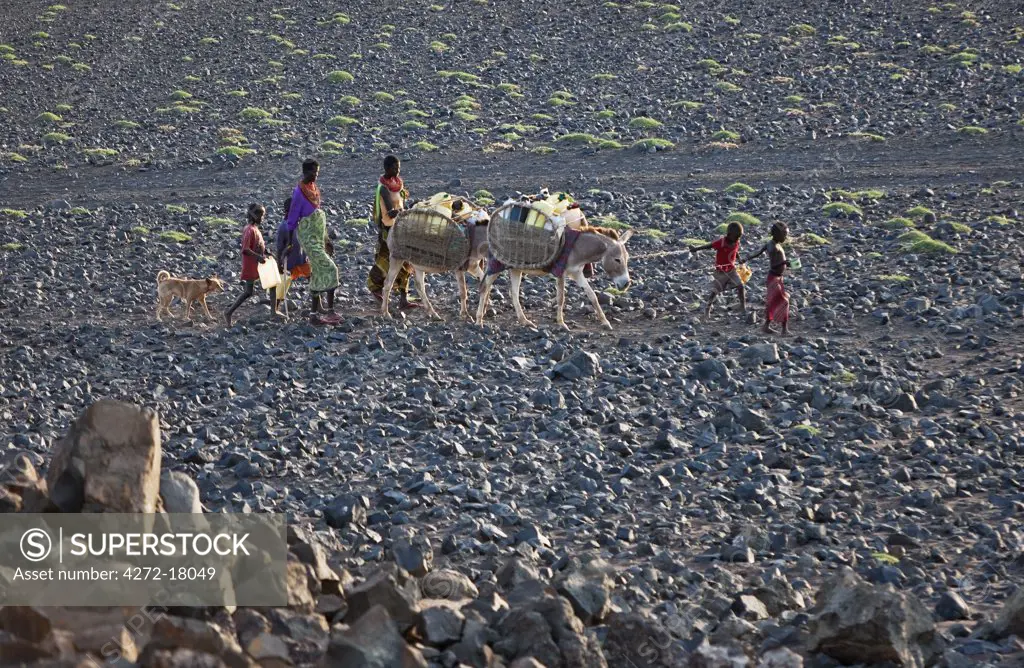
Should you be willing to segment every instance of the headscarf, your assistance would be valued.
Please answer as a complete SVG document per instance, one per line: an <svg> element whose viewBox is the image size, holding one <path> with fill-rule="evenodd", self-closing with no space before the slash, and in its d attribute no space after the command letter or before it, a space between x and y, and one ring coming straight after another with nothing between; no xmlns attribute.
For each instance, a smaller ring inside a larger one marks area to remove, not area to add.
<svg viewBox="0 0 1024 668"><path fill-rule="evenodd" d="M303 195L315 209L319 209L321 205L321 193L319 188L315 182L307 183L301 181L298 185Z"/></svg>

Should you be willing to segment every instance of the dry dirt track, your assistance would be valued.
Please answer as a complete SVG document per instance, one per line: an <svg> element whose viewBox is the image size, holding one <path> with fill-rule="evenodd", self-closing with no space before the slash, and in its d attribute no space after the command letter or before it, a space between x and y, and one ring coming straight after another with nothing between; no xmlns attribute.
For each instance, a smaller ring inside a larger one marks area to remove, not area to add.
<svg viewBox="0 0 1024 668"><path fill-rule="evenodd" d="M982 183L1024 177L1020 156L1024 146L1020 136L1011 135L1001 139L904 139L875 144L859 140L835 139L790 143L776 148L768 144L747 145L733 151L701 152L686 150L650 155L618 151L602 153L563 152L546 156L518 153L444 152L405 161L404 171L412 187L420 193L446 188L455 179L461 179L465 188L487 188L500 196L512 189L529 190L540 183L575 191L598 187L627 192L636 186L661 191L705 185L713 187L739 180L752 184L798 187L848 188L925 186L934 188L956 183ZM94 167L62 173L45 172L28 176L10 176L0 182L0 201L8 206L31 207L56 198L84 205L117 202L160 203L173 200L218 201L282 192L296 178L299 156L232 167L224 165L179 165L143 171L125 171L118 166ZM341 198L363 200L379 169L379 155L354 158L337 158L326 162L321 177L325 189Z"/></svg>

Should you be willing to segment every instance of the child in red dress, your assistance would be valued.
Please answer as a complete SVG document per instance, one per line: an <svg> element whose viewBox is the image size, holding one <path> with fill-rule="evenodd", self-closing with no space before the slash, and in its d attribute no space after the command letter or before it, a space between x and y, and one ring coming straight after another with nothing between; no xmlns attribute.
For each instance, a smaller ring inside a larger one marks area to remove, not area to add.
<svg viewBox="0 0 1024 668"><path fill-rule="evenodd" d="M248 209L247 218L247 224L243 232L241 244L242 260L242 270L240 279L243 284L243 292L225 314L226 325L230 327L233 312L254 294L254 284L259 278L259 271L258 266L266 260L266 249L264 240L259 227L265 216L265 208L259 204L251 204Z"/></svg>

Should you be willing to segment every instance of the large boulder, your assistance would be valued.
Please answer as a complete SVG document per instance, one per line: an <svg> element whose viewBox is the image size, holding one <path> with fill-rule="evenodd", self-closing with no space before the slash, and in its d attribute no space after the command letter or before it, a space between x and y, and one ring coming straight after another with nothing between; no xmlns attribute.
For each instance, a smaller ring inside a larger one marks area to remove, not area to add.
<svg viewBox="0 0 1024 668"><path fill-rule="evenodd" d="M185 473L175 471L163 473L160 479L159 493L162 500L164 510L169 513L180 513L199 514L203 513L199 489L196 483Z"/></svg>
<svg viewBox="0 0 1024 668"><path fill-rule="evenodd" d="M389 569L381 569L348 592L347 599L349 606L344 619L346 624L353 624L375 607L380 607L387 611L389 618L397 627L400 633L404 633L418 622L420 594L416 581L412 580L407 572L393 566Z"/></svg>
<svg viewBox="0 0 1024 668"><path fill-rule="evenodd" d="M157 512L160 486L161 442L158 416L153 410L117 401L103 400L97 402L84 411L54 449L46 480L51 502L62 512L100 511L130 513L153 513Z"/></svg>
<svg viewBox="0 0 1024 668"><path fill-rule="evenodd" d="M983 638L1001 639L1013 635L1024 638L1024 589L1019 589L1016 594L1008 600L994 621L990 624L983 625L975 632L976 636Z"/></svg>
<svg viewBox="0 0 1024 668"><path fill-rule="evenodd" d="M943 651L943 641L927 608L915 597L895 590L892 585L876 586L866 582L847 567L823 585L811 614L808 645L811 650L820 652L844 663L876 663L891 662L910 668L922 668L932 663Z"/></svg>
<svg viewBox="0 0 1024 668"><path fill-rule="evenodd" d="M514 608L503 618L498 626L499 641L494 644L494 649L510 661L532 656L549 668L607 668L607 661L596 638L586 633L583 624L573 613L572 605L564 597L548 594L544 594Z"/></svg>
<svg viewBox="0 0 1024 668"><path fill-rule="evenodd" d="M332 629L329 647L323 663L324 668L343 666L347 668L426 668L427 664L421 652L407 645L394 621L383 606L374 605L349 628L339 624Z"/></svg>
<svg viewBox="0 0 1024 668"><path fill-rule="evenodd" d="M634 613L612 613L607 619L607 633L604 645L606 655L611 666L634 666L638 668L673 668L684 664L684 654L679 642L655 619Z"/></svg>

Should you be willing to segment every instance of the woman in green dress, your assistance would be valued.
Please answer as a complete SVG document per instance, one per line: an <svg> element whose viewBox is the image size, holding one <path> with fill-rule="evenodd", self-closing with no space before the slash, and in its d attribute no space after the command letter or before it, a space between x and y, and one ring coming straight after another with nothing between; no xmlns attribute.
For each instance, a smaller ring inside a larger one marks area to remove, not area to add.
<svg viewBox="0 0 1024 668"><path fill-rule="evenodd" d="M335 291L340 285L338 268L330 256L332 249L326 235L326 218L321 208L321 194L316 182L319 171L319 163L311 158L303 162L303 176L292 195L292 201L288 216L288 230L297 230L297 236L303 251L309 259L311 271L310 290L313 297L311 320L325 324L338 324L341 317L334 311ZM323 313L320 294L326 295L327 309Z"/></svg>

